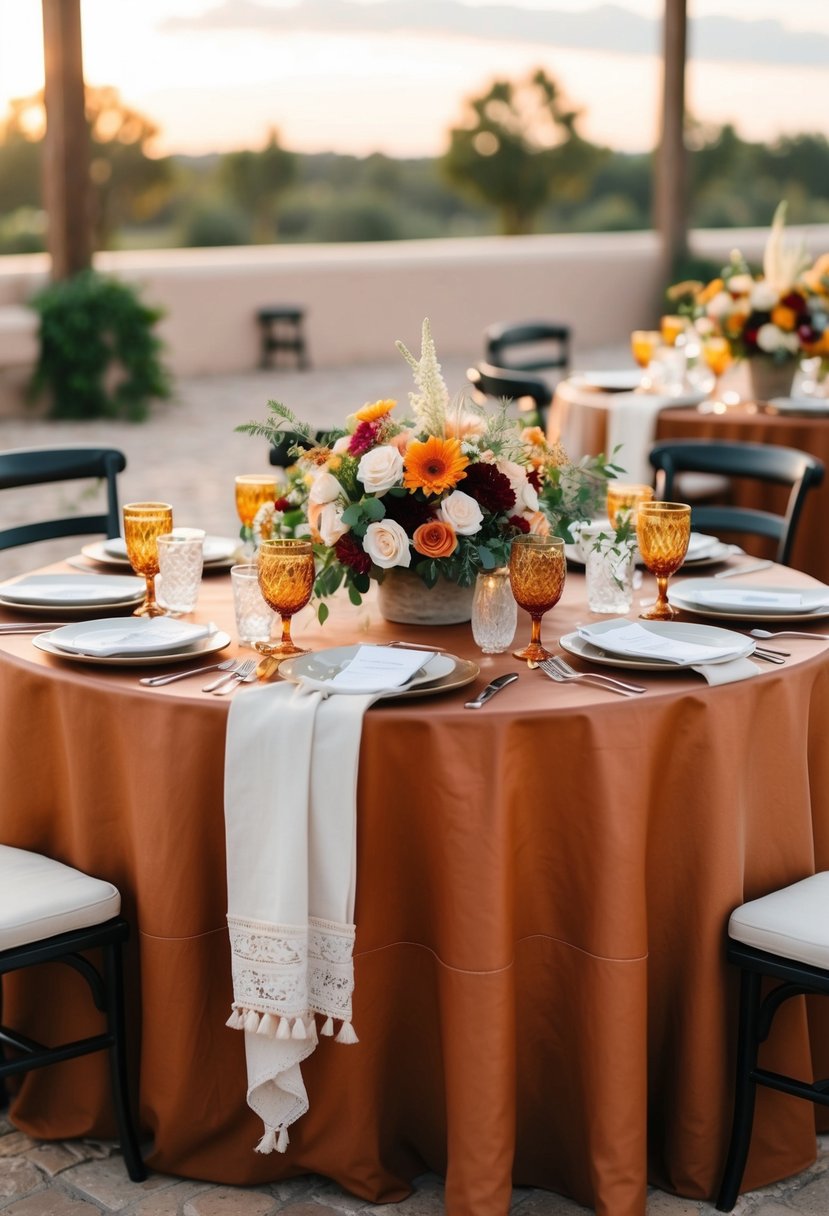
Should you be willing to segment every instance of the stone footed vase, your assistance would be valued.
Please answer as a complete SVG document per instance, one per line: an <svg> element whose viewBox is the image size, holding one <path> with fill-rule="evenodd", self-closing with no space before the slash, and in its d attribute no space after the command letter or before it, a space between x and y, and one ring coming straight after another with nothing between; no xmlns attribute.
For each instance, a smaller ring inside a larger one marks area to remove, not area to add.
<svg viewBox="0 0 829 1216"><path fill-rule="evenodd" d="M755 356L747 360L750 391L753 400L766 403L776 397L787 397L791 395L792 384L797 365L793 360L778 364L769 357Z"/></svg>
<svg viewBox="0 0 829 1216"><path fill-rule="evenodd" d="M474 586L463 587L441 578L435 586L430 588L414 573L406 569L394 568L387 571L382 583L378 584L378 604L381 614L387 621L403 624L432 626L462 623L471 621Z"/></svg>

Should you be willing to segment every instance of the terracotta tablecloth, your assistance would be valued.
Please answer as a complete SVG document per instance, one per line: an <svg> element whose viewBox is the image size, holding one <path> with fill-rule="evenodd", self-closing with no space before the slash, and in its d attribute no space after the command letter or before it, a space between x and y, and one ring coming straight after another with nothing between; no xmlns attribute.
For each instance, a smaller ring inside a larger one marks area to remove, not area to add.
<svg viewBox="0 0 829 1216"><path fill-rule="evenodd" d="M695 407L673 407L662 411L656 420L655 439L708 439L751 442L792 447L819 457L829 469L829 417L790 414L782 415L748 402L729 408L725 414L700 414ZM607 451L608 411L623 407L630 395L591 391L564 381L557 389L549 419L548 432L562 441L572 460ZM798 528L791 565L829 584L829 535L825 526L829 513L829 473L823 484L807 496ZM788 489L735 478L730 500L734 505L765 509L784 514L788 499ZM774 557L775 545L770 539L741 536L738 541L748 552L763 557Z"/></svg>
<svg viewBox="0 0 829 1216"><path fill-rule="evenodd" d="M157 1170L231 1184L260 1182L307 1171L321 1172L368 1201L399 1200L426 1168L445 1174L449 1216L506 1216L512 1181L562 1191L606 1216L644 1216L646 1179L690 1197L711 1197L718 1183L729 1126L736 988L722 958L728 911L742 901L829 866L829 654L821 641L792 641L790 661L746 682L713 688L681 673L645 677L649 692L633 702L583 685L562 687L529 669L480 713L463 709L469 690L378 705L365 718L360 772L355 1020L361 1044L347 1049L325 1040L304 1068L312 1109L293 1129L286 1156L254 1154L259 1128L246 1104L242 1037L223 1026L232 995L227 934L222 779L227 700L201 695L199 678L152 691L137 684L138 671L55 660L37 652L29 639L0 639L0 840L45 852L117 883L136 931L128 951L131 1025L143 1133L154 1138L148 1164ZM104 1059L76 1060L28 1078L11 1111L17 1125L36 1136L64 1137L111 1132ZM763 1091L746 1184L754 1187L805 1167L815 1156L813 1111L807 1103ZM47 979L31 972L9 985L5 1016L48 1038L54 1014L88 1028L78 977L58 971ZM346 604L325 626L297 624L296 635L312 647L408 634ZM775 1065L808 1071L810 1046L804 1006L792 1002L768 1055ZM585 617L581 579L573 576L544 630L553 639ZM199 615L231 626L229 586L223 577L204 584ZM416 635L466 657L477 657L467 625ZM511 656L480 657L481 681L520 666Z"/></svg>

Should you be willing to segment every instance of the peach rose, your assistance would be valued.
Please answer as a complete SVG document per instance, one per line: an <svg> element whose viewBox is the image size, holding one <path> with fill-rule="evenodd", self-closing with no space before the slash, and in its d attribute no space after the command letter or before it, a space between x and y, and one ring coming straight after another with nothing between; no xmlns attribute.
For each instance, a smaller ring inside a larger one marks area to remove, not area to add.
<svg viewBox="0 0 829 1216"><path fill-rule="evenodd" d="M314 478L309 491L309 502L313 504L322 504L334 501L342 492L342 487L337 479L326 469L322 469Z"/></svg>
<svg viewBox="0 0 829 1216"><path fill-rule="evenodd" d="M349 527L342 522L343 510L334 502L322 504L317 521L317 527L322 543L330 547L334 546L339 539L349 531Z"/></svg>
<svg viewBox="0 0 829 1216"><path fill-rule="evenodd" d="M537 511L524 515L530 525L530 533L544 537L550 535L550 525L546 516L539 509Z"/></svg>
<svg viewBox="0 0 829 1216"><path fill-rule="evenodd" d="M436 519L418 526L413 535L412 542L416 551L426 557L435 559L449 556L457 546L457 537L453 528L446 522Z"/></svg>
<svg viewBox="0 0 829 1216"><path fill-rule="evenodd" d="M307 512L310 533L312 540L316 543L322 543L322 538L318 527L324 504L322 503L309 501Z"/></svg>

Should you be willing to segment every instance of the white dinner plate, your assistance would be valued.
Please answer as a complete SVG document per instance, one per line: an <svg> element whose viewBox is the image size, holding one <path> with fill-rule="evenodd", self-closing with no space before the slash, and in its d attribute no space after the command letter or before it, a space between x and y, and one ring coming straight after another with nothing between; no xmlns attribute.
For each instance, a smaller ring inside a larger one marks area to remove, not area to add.
<svg viewBox="0 0 829 1216"><path fill-rule="evenodd" d="M576 373L571 377L574 384L578 386L610 393L617 392L632 392L642 384L643 374L639 369L620 369L604 371L599 370L586 372Z"/></svg>
<svg viewBox="0 0 829 1216"><path fill-rule="evenodd" d="M730 556L731 547L716 538L697 533L691 533L692 542L682 568L699 569L724 562ZM564 552L568 564L574 567L584 567L584 562L577 545L565 544ZM636 565L644 568L644 563L637 548L636 555ZM692 544L697 537L697 545ZM609 525L607 531L609 536L610 532Z"/></svg>
<svg viewBox="0 0 829 1216"><path fill-rule="evenodd" d="M51 631L50 642L61 651L100 657L152 657L186 649L209 636L209 632L215 632L215 627L195 624L164 616L152 617L106 618L69 624Z"/></svg>
<svg viewBox="0 0 829 1216"><path fill-rule="evenodd" d="M38 635L32 638L33 644L40 650L53 656L75 662L109 665L153 666L212 654L225 648L232 642L229 634L217 630L189 644L179 644L178 648L120 655L99 655L79 653L64 649L52 640L55 635L77 626L66 626L61 629ZM139 625L145 618L127 618L127 621L100 621L99 625L112 627L117 625L119 629L132 619ZM85 622L87 626L95 622Z"/></svg>
<svg viewBox="0 0 829 1216"><path fill-rule="evenodd" d="M432 695L463 687L473 681L480 673L480 667L473 662L443 653L436 653L404 686L387 690L380 695L384 698ZM289 681L308 683L311 687L324 689L336 675L346 667L360 649L360 645L350 645L303 654L285 660L279 665L278 674Z"/></svg>
<svg viewBox="0 0 829 1216"><path fill-rule="evenodd" d="M0 588L0 604L29 611L43 611L57 608L83 612L96 608L124 607L142 602L145 590L145 581L137 577L74 573L29 575Z"/></svg>
<svg viewBox="0 0 829 1216"><path fill-rule="evenodd" d="M810 397L776 397L769 400L767 404L773 407L780 414L796 414L816 416L829 416L829 399L825 399Z"/></svg>
<svg viewBox="0 0 829 1216"><path fill-rule="evenodd" d="M735 653L721 659L702 660L707 664L731 661L735 658L750 655L756 646L755 640L724 628L674 621L664 622L639 620L635 622L649 632L663 636L670 636L679 641L711 646L734 646ZM563 650L593 663L654 672L671 672L702 665L698 659L682 663L669 663L657 660L613 654L599 648L573 632L558 639ZM612 620L591 624L590 628L598 632L609 632L632 622Z"/></svg>
<svg viewBox="0 0 829 1216"><path fill-rule="evenodd" d="M741 587L734 586L732 582L713 579L689 579L680 581L670 586L668 596L672 605L705 618L760 621L785 621L818 620L829 616L829 587L794 587L765 585L745 585ZM771 606L760 603L730 604L724 600L722 604L701 603L698 598L700 592L728 595L738 591L748 596L753 593L757 595L793 592L800 594L802 601L802 607Z"/></svg>
<svg viewBox="0 0 829 1216"><path fill-rule="evenodd" d="M207 536L204 543L204 567L211 570L228 568L235 562L241 541L229 537ZM87 559L100 564L122 567L130 567L123 538L112 538L108 540L89 543L82 547L81 552Z"/></svg>

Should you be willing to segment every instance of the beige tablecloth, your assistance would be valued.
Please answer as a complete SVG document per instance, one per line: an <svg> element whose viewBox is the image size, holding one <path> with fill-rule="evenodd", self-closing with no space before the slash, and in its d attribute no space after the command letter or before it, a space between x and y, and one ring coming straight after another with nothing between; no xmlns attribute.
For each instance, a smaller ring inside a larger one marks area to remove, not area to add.
<svg viewBox="0 0 829 1216"><path fill-rule="evenodd" d="M368 1201L399 1200L422 1170L445 1172L449 1216L507 1216L512 1181L560 1190L605 1216L644 1216L646 1180L696 1199L714 1194L728 1135L736 989L722 957L726 919L734 905L829 865L829 654L821 641L792 641L790 661L745 682L711 688L693 673L645 676L649 692L633 702L586 686L561 686L528 669L480 713L462 708L470 690L379 704L365 716L359 782L355 1017L361 1043L346 1050L324 1041L306 1066L311 1111L296 1127L286 1156L254 1154L258 1123L246 1106L242 1036L223 1027L231 995L221 786L227 701L200 694L200 679L152 691L138 685L136 670L86 666L41 656L26 638L0 638L0 840L45 852L117 883L135 932L128 951L130 1029L143 1132L154 1139L149 1164L159 1171L229 1183L255 1183L307 1171L324 1173ZM11 1112L19 1127L41 1137L111 1132L105 1061L101 1057L70 1062L28 1078ZM812 1108L766 1091L760 1095L747 1186L770 1182L809 1164L815 1152ZM29 974L9 983L4 1014L35 1037L50 1037L53 1019L90 1027L77 976ZM297 622L295 636L311 647L414 636L474 659L469 626L408 632L346 605L324 626ZM803 1005L792 1002L766 1055L768 1065L809 1071L810 1042ZM543 631L552 640L586 617L581 578L573 576ZM205 584L199 614L231 625L230 589L224 577ZM509 656L482 658L477 688L494 675L521 667ZM828 1071L829 1036L815 1020L812 1044L819 1074Z"/></svg>

